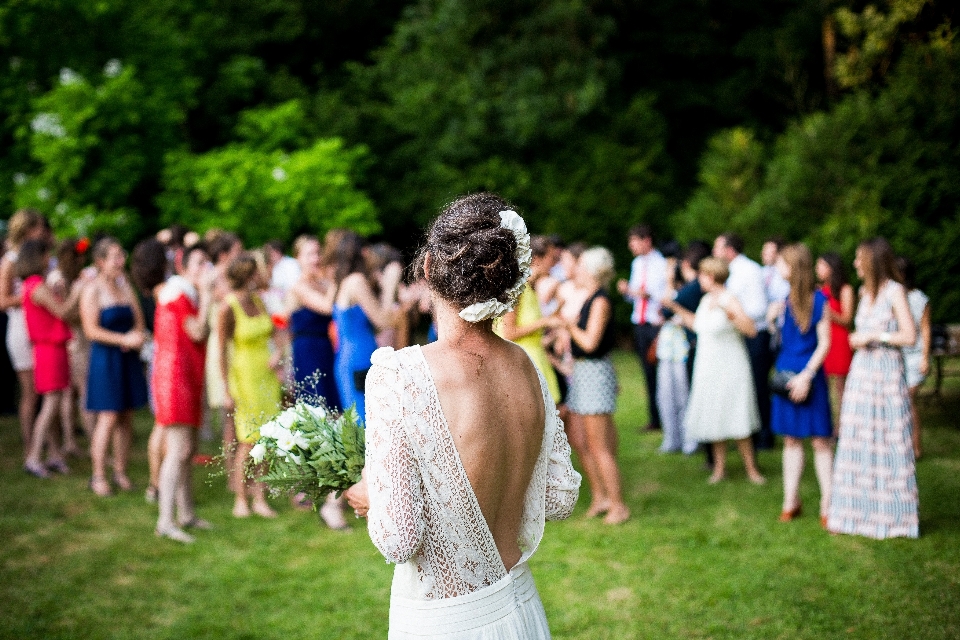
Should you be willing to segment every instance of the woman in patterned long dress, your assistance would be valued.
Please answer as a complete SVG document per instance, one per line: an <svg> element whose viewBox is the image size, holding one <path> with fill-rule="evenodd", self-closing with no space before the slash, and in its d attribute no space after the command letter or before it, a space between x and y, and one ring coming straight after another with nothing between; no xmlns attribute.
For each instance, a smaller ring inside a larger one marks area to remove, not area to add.
<svg viewBox="0 0 960 640"><path fill-rule="evenodd" d="M839 438L834 465L833 486L827 527L831 532L861 535L877 539L918 536L918 497L912 441L912 420L901 347L915 343L916 332L904 289L894 278L896 271L894 254L885 239L879 238L862 243L858 248L854 265L863 283L855 324L856 331L849 338L855 351L841 409Z"/></svg>
<svg viewBox="0 0 960 640"><path fill-rule="evenodd" d="M388 561L396 563L391 596L389 639L440 638L448 640L525 638L531 640L550 638L546 618L528 563L543 535L545 520L566 518L575 506L580 479L570 463L570 450L543 377L521 348L494 335L491 320L513 304L526 275L521 267L523 222L501 198L486 193L463 197L447 206L430 230L418 271L424 273L436 301L439 341L422 348L414 346L396 352L388 347L376 351L368 378L367 457L364 480L345 494L359 516L368 514L371 539Z"/></svg>

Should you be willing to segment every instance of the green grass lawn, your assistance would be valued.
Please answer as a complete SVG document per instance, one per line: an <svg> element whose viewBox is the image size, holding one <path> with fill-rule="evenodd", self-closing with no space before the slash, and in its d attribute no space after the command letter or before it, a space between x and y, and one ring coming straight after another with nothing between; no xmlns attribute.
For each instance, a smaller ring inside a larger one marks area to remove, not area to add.
<svg viewBox="0 0 960 640"><path fill-rule="evenodd" d="M926 457L918 464L921 539L880 541L825 534L815 515L818 493L809 459L802 492L809 514L790 524L777 523L781 500L780 452L762 452L759 462L771 482L760 488L747 483L739 458L730 453L730 481L708 487L702 458L658 455L659 435L638 433L647 418L638 366L632 355L620 354L616 360L623 387L618 417L625 491L635 517L616 529L583 519L585 492L571 520L548 524L542 545L531 563L555 638L960 638L960 396L924 404ZM153 537L156 508L145 503L147 414L138 415L133 475L140 491L99 500L86 489L90 461L75 461L73 475L41 482L23 473L15 419L0 418L0 638L98 638L385 638L392 568L377 553L358 520L351 533L337 533L319 526L316 514L292 511L285 499L274 500L282 515L275 520L234 520L223 479L200 467L195 474L199 514L215 523L216 530L198 533L198 543L187 547Z"/></svg>

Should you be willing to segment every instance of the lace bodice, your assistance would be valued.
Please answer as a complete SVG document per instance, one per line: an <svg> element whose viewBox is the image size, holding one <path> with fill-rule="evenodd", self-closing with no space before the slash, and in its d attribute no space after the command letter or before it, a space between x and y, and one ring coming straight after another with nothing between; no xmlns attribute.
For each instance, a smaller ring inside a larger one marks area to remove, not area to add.
<svg viewBox="0 0 960 640"><path fill-rule="evenodd" d="M508 574L465 472L441 409L437 390L419 346L396 351L388 347L375 351L367 378L367 448L366 471L370 497L368 524L371 539L388 561L399 564L393 587L408 599L432 600L465 595L495 583ZM519 564L532 557L542 537L545 520L567 518L575 507L581 478L571 465L569 445L542 374L538 374L547 411L542 445L526 495L518 541L522 554Z"/></svg>

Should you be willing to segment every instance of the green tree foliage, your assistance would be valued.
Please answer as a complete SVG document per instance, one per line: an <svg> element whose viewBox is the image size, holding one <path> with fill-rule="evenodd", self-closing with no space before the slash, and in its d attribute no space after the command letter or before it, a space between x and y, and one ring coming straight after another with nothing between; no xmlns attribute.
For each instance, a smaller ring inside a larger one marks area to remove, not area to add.
<svg viewBox="0 0 960 640"><path fill-rule="evenodd" d="M129 205L136 191L155 183L161 171L163 154L177 142L175 130L184 118L178 106L147 90L137 77L132 67L124 68L117 59L107 63L96 85L66 67L61 71L59 85L36 100L32 120L17 131L18 138L26 140L37 171L34 175L16 173L14 200L17 206L30 206L49 211L56 231L68 234L112 233L128 241L133 240L140 229L138 212Z"/></svg>
<svg viewBox="0 0 960 640"><path fill-rule="evenodd" d="M770 229L780 226L767 219L756 219L748 207L760 189L766 151L752 131L744 128L734 128L717 133L710 141L702 159L698 176L699 184L685 208L676 215L674 227L679 238L685 241L700 239L710 240L726 231L735 230L743 235L752 248L757 248Z"/></svg>
<svg viewBox="0 0 960 640"><path fill-rule="evenodd" d="M271 109L256 110L241 115L237 131L244 140L198 155L182 151L168 155L164 178L164 190L158 200L163 222L185 224L200 231L221 228L236 232L248 243L259 244L271 238L289 238L302 230L320 234L334 227L347 227L366 235L380 231L375 208L367 196L356 188L355 183L367 155L364 147L346 148L340 139L320 139L304 144L303 107L294 100Z"/></svg>

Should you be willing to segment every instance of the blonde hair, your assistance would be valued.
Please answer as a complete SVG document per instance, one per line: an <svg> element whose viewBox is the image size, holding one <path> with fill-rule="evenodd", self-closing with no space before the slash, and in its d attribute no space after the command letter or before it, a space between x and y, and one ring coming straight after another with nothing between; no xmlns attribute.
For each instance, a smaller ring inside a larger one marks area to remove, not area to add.
<svg viewBox="0 0 960 640"><path fill-rule="evenodd" d="M812 255L808 247L801 243L786 246L782 250L780 256L789 267L790 271L789 283L790 287L789 299L791 310L798 327L805 334L809 328L812 320L814 296L814 276Z"/></svg>
<svg viewBox="0 0 960 640"><path fill-rule="evenodd" d="M302 251L308 243L316 243L322 252L322 246L320 241L317 237L305 234L304 234L297 237L293 244L293 258L299 258Z"/></svg>
<svg viewBox="0 0 960 640"><path fill-rule="evenodd" d="M703 274L710 276L717 284L722 285L726 282L729 276L729 266L725 261L712 257L708 257L703 259L700 263L698 271Z"/></svg>
<svg viewBox="0 0 960 640"><path fill-rule="evenodd" d="M8 241L13 247L18 247L24 242L31 231L44 224L44 217L37 209L25 208L15 212L8 222Z"/></svg>
<svg viewBox="0 0 960 640"><path fill-rule="evenodd" d="M579 261L580 267L584 269L603 287L607 287L615 275L614 266L614 259L612 253L606 248L601 246L597 246L586 250L580 255Z"/></svg>

